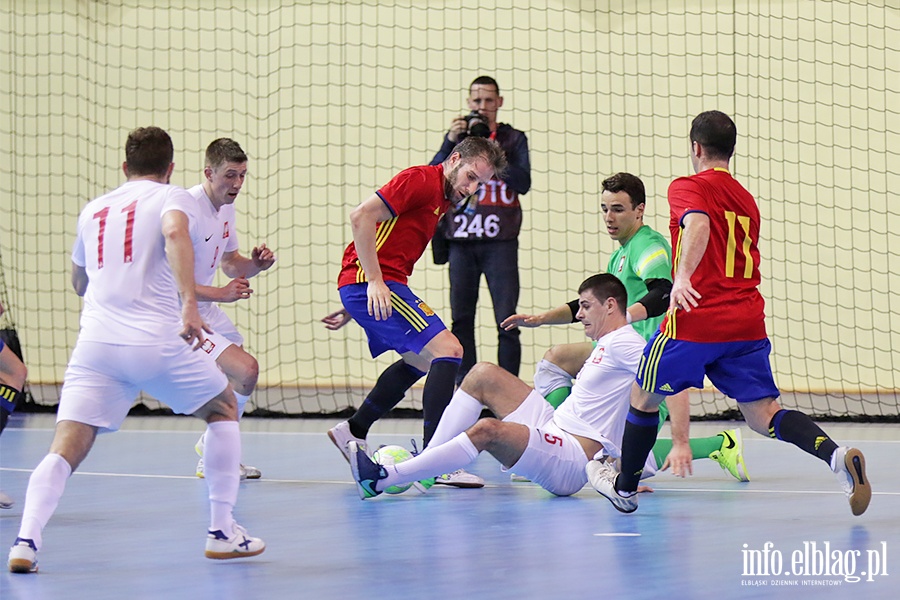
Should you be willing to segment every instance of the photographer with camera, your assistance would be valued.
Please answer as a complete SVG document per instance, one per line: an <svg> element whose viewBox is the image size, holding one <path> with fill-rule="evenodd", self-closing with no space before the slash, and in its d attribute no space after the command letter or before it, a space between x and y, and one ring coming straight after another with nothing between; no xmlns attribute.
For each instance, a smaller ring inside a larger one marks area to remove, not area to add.
<svg viewBox="0 0 900 600"><path fill-rule="evenodd" d="M522 356L518 330L506 331L498 325L505 319L516 312L519 290L518 255L518 234L523 220L519 197L529 191L531 183L529 150L526 135L508 124L497 122L497 112L504 105L498 84L492 77L480 76L471 83L467 102L470 114L453 119L440 149L429 164L438 165L448 157L456 144L467 136L489 137L497 142L506 154L508 169L502 180L492 180L475 195L453 207L442 219L432 242L436 264L442 264L449 261L452 331L462 344L465 353L456 382L461 381L477 360L475 341L475 320L481 274L485 276L491 296L498 333L498 365L517 376Z"/></svg>

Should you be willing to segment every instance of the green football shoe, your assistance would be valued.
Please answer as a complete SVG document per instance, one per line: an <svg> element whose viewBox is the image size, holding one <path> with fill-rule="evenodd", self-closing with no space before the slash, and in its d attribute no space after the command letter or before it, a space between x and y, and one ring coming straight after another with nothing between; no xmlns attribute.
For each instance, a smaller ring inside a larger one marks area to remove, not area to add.
<svg viewBox="0 0 900 600"><path fill-rule="evenodd" d="M713 452L708 457L717 462L723 469L729 473L739 481L744 482L750 481L749 477L742 453L742 438L740 429L731 429L719 433L718 435L723 437L723 441L720 449Z"/></svg>

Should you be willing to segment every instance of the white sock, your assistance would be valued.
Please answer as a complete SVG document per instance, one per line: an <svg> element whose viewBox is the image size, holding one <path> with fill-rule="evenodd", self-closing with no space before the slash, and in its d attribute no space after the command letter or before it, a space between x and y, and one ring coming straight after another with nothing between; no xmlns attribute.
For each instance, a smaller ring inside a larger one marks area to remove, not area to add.
<svg viewBox="0 0 900 600"><path fill-rule="evenodd" d="M426 450L444 444L476 423L483 409L482 403L460 388L456 390L440 420L433 436Z"/></svg>
<svg viewBox="0 0 900 600"><path fill-rule="evenodd" d="M31 475L27 489L21 525L18 537L33 540L36 547L40 549L42 545L42 531L56 509L72 470L69 464L60 454L47 454Z"/></svg>
<svg viewBox="0 0 900 600"><path fill-rule="evenodd" d="M480 453L464 431L447 442L438 446L429 445L429 450L409 460L385 467L388 473L387 479L379 481L378 488L382 490L392 485L414 482L437 475L451 472L464 467L474 461Z"/></svg>
<svg viewBox="0 0 900 600"><path fill-rule="evenodd" d="M208 424L205 435L204 474L208 486L211 511L210 531L220 530L230 536L233 529L233 509L236 503L240 479L239 471L241 450L241 441L238 421L218 421Z"/></svg>
<svg viewBox="0 0 900 600"><path fill-rule="evenodd" d="M571 375L561 368L553 363L543 359L537 365L534 377L534 388L545 398L552 392L563 387L572 387L572 379Z"/></svg>
<svg viewBox="0 0 900 600"><path fill-rule="evenodd" d="M250 398L250 395L244 395L234 392L234 394L237 400L238 420L242 418L244 411L246 405Z"/></svg>

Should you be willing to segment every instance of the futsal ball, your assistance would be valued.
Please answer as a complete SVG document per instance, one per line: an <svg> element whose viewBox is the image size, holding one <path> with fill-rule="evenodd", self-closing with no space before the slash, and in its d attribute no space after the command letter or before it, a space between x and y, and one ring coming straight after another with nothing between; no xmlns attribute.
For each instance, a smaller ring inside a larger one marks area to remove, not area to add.
<svg viewBox="0 0 900 600"><path fill-rule="evenodd" d="M377 463L386 466L402 462L412 458L412 454L404 447L397 445L387 445L381 447L374 452L372 459ZM386 494L399 494L404 492L412 486L412 482L407 484L390 486L383 490Z"/></svg>

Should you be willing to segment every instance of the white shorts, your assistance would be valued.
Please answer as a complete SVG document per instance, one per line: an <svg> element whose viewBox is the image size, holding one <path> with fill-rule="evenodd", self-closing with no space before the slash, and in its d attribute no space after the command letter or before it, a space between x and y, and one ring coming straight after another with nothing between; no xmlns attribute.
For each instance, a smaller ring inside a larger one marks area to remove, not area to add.
<svg viewBox="0 0 900 600"><path fill-rule="evenodd" d="M506 417L503 421L522 424L529 428L530 436L527 448L521 457L511 469L519 475L525 476L548 491L558 496L567 496L575 493L584 487L588 480L585 470L588 459L579 441L575 437L559 428L553 421L554 408L536 391L532 391L515 411Z"/></svg>
<svg viewBox="0 0 900 600"><path fill-rule="evenodd" d="M162 340L155 346L126 346L95 342L77 342L65 373L56 422L70 420L95 426L104 431L115 431L120 427L139 392L143 391L172 408L176 413L191 414L223 391L229 385L226 376L205 353L195 351L181 339L175 337L172 341Z"/></svg>
<svg viewBox="0 0 900 600"><path fill-rule="evenodd" d="M585 468L589 459L577 438L571 434L563 430L553 421L554 409L537 391L532 391L515 411L506 417L503 421L517 423L527 426L530 431L529 443L524 453L511 469L506 469L528 478L556 496L566 496L574 494L584 487L588 481ZM655 459L651 451L646 460L642 478L652 477L657 471Z"/></svg>
<svg viewBox="0 0 900 600"><path fill-rule="evenodd" d="M216 360L230 345L243 346L244 339L225 312L215 304L211 304L202 311L202 318L213 331L212 335L204 332L206 338L200 349Z"/></svg>

